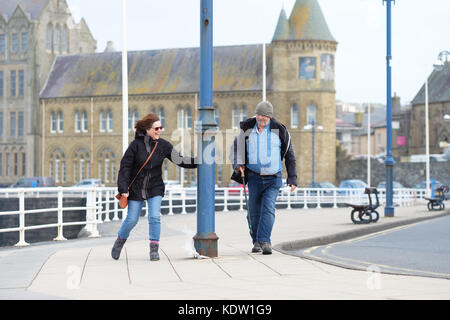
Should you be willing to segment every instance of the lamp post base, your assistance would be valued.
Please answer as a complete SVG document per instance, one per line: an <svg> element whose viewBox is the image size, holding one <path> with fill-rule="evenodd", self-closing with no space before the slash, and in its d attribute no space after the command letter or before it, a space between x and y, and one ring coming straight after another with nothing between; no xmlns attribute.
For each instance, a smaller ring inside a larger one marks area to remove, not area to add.
<svg viewBox="0 0 450 320"><path fill-rule="evenodd" d="M201 255L206 256L211 258L218 257L218 239L219 239L215 233L216 232L205 233L199 232L193 237L194 241L194 246L197 252Z"/></svg>

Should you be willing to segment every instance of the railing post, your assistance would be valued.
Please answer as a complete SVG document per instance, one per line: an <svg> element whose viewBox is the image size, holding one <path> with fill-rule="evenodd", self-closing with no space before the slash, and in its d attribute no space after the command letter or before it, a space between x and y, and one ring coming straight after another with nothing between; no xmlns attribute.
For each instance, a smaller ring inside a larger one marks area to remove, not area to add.
<svg viewBox="0 0 450 320"><path fill-rule="evenodd" d="M117 221L120 220L118 214L118 201L115 197L113 201L114 205L114 214L113 221Z"/></svg>
<svg viewBox="0 0 450 320"><path fill-rule="evenodd" d="M291 204L291 193L293 192L288 191L287 198L287 209L290 209L288 210L292 209Z"/></svg>
<svg viewBox="0 0 450 320"><path fill-rule="evenodd" d="M172 190L170 189L168 190L169 194L169 200L168 198L169 204L169 211L168 215L172 215L174 214L173 211L173 205L172 194Z"/></svg>
<svg viewBox="0 0 450 320"><path fill-rule="evenodd" d="M58 187L57 196L57 204L58 224L58 232L57 237L52 240L57 241L62 241L67 240L63 235L63 189L60 185L60 187Z"/></svg>
<svg viewBox="0 0 450 320"><path fill-rule="evenodd" d="M307 200L308 195L306 194L308 194L308 190L306 189L303 190L304 200L304 205L303 209L308 209Z"/></svg>
<svg viewBox="0 0 450 320"><path fill-rule="evenodd" d="M239 190L240 204L240 209L238 210L242 211L244 210L243 207L243 189L240 188Z"/></svg>
<svg viewBox="0 0 450 320"><path fill-rule="evenodd" d="M335 188L333 191L333 201L334 203L333 208L338 208L337 203L337 198L336 196L337 192Z"/></svg>
<svg viewBox="0 0 450 320"><path fill-rule="evenodd" d="M321 190L319 189L317 189L317 208L321 208Z"/></svg>
<svg viewBox="0 0 450 320"><path fill-rule="evenodd" d="M90 200L89 213L89 221L91 225L90 232L89 238L90 237L91 238L100 236L97 228L97 210L98 206L97 201L97 193L95 189L92 189L92 190L88 192L89 197L87 198Z"/></svg>
<svg viewBox="0 0 450 320"><path fill-rule="evenodd" d="M223 198L224 203L224 207L223 211L226 212L230 211L228 209L228 188L224 188L224 200Z"/></svg>
<svg viewBox="0 0 450 320"><path fill-rule="evenodd" d="M184 187L181 191L182 205L181 203L182 207L182 211L181 214L187 214L186 209L185 191Z"/></svg>
<svg viewBox="0 0 450 320"><path fill-rule="evenodd" d="M105 217L104 222L110 222L111 220L109 214L110 216L110 209L109 211L110 201L110 192L108 189L105 194Z"/></svg>
<svg viewBox="0 0 450 320"><path fill-rule="evenodd" d="M24 189L20 189L18 193L19 195L19 212L20 210L19 217L19 225L20 229L19 234L19 242L14 245L17 246L26 246L30 245L25 241L25 206Z"/></svg>

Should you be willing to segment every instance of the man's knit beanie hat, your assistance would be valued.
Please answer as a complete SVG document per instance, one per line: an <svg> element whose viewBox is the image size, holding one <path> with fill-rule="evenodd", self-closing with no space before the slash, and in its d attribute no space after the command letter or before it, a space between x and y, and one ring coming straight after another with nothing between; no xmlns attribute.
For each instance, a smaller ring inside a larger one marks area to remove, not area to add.
<svg viewBox="0 0 450 320"><path fill-rule="evenodd" d="M259 103L258 102L255 113L258 115L266 116L272 118L273 116L273 108L272 104L268 101L263 101Z"/></svg>

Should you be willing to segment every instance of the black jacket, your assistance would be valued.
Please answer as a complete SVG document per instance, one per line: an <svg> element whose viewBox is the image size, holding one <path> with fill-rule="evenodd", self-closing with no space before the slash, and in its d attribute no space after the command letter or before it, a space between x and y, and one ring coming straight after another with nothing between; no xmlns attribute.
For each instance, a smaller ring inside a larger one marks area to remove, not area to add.
<svg viewBox="0 0 450 320"><path fill-rule="evenodd" d="M278 133L281 143L281 161L285 160L285 164L287 173L287 185L297 185L297 178L296 161L293 149L290 135L286 127L274 118L270 118L270 130ZM239 166L246 164L247 157L246 142L252 130L256 124L256 118L253 117L241 122L240 125L241 131L239 135L234 141L231 153L231 159L234 170ZM233 172L231 179L242 183L239 178L240 174Z"/></svg>
<svg viewBox="0 0 450 320"><path fill-rule="evenodd" d="M156 149L150 160L139 174L131 187L129 191L129 200L136 200L141 201L156 196L164 196L165 186L162 177L162 165L165 158L184 168L196 168L195 159L190 157L182 157L173 147L171 143L161 138L157 140L153 140L148 136L142 133L136 133L135 138L130 144L125 153L121 161L118 176L118 189L119 193L127 193L129 185L154 148L156 141L158 142Z"/></svg>

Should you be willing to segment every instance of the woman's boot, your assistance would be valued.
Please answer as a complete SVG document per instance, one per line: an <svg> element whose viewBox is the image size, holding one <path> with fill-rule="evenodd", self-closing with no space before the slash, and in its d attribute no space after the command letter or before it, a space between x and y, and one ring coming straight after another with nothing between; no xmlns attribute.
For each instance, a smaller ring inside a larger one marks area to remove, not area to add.
<svg viewBox="0 0 450 320"><path fill-rule="evenodd" d="M118 236L119 237L115 240L111 253L112 258L116 260L119 259L121 251L126 241L126 239L122 239Z"/></svg>
<svg viewBox="0 0 450 320"><path fill-rule="evenodd" d="M151 261L155 261L160 260L160 258L158 252L159 247L159 243L155 242L150 242L150 259Z"/></svg>

